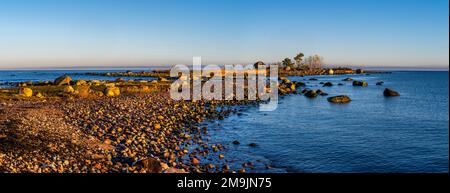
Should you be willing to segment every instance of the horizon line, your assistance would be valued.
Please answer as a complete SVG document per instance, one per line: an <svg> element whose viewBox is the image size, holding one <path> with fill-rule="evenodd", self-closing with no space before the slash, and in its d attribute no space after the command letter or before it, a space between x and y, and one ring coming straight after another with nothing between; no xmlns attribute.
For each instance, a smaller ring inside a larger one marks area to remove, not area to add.
<svg viewBox="0 0 450 193"><path fill-rule="evenodd" d="M166 64L164 65L109 65L105 66L99 65L74 66L64 66L60 67L52 66L28 67L24 67L6 68L0 67L0 71L25 70L97 70L128 70L126 69L133 70L144 70L145 68L149 68L161 67L161 68L174 66L178 64ZM335 68L342 67L353 68L357 68L371 70L405 70L418 71L422 70L431 71L449 71L449 64L445 67L437 66L430 66L426 67L418 66L388 66L366 65L349 65L329 64L325 64L323 68ZM227 64L201 64L204 65L229 65ZM192 65L191 63L187 65ZM152 70L148 69L146 70Z"/></svg>

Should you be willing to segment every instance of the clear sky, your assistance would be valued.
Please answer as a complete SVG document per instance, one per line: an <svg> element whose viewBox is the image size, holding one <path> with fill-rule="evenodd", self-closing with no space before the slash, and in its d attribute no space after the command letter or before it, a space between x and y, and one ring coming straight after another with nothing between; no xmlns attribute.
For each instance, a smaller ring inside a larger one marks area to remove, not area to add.
<svg viewBox="0 0 450 193"><path fill-rule="evenodd" d="M448 68L449 62L449 0L444 0L0 0L0 68L16 68L84 66L130 66L192 63L192 56L202 56L204 63L228 64L233 63L249 63L259 60L270 62L280 61L286 57L293 57L299 51L309 54L318 54L323 55L327 64L341 64L375 66L435 67Z"/></svg>

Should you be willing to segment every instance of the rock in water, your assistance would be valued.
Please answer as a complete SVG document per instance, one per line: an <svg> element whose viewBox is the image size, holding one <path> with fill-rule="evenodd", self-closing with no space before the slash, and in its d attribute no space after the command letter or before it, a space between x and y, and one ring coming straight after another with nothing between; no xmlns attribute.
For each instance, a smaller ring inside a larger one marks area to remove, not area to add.
<svg viewBox="0 0 450 193"><path fill-rule="evenodd" d="M309 98L313 98L318 96L317 92L314 90L308 90L305 94L305 96Z"/></svg>
<svg viewBox="0 0 450 193"><path fill-rule="evenodd" d="M255 143L250 143L249 146L252 147L256 147L259 146Z"/></svg>
<svg viewBox="0 0 450 193"><path fill-rule="evenodd" d="M343 81L353 81L353 79L351 78L347 78L343 79Z"/></svg>
<svg viewBox="0 0 450 193"><path fill-rule="evenodd" d="M354 81L353 84L353 86L360 86L364 87L368 86L368 83L363 81Z"/></svg>
<svg viewBox="0 0 450 193"><path fill-rule="evenodd" d="M323 86L324 87L331 87L334 85L330 82L326 82Z"/></svg>
<svg viewBox="0 0 450 193"><path fill-rule="evenodd" d="M72 78L71 77L67 75L62 75L64 76L58 77L59 78L55 79L54 84L59 86L64 85L69 85L72 80Z"/></svg>
<svg viewBox="0 0 450 193"><path fill-rule="evenodd" d="M384 82L382 81L378 82L375 84L379 86L384 84Z"/></svg>
<svg viewBox="0 0 450 193"><path fill-rule="evenodd" d="M19 93L19 95L25 97L29 97L33 96L33 92L32 89L28 88L20 88Z"/></svg>
<svg viewBox="0 0 450 193"><path fill-rule="evenodd" d="M400 94L398 92L388 88L386 88L383 93L385 97L386 96L387 97L400 96Z"/></svg>
<svg viewBox="0 0 450 193"><path fill-rule="evenodd" d="M327 100L332 103L347 103L351 102L351 101L350 97L349 97L345 95L338 95L340 96L329 97Z"/></svg>

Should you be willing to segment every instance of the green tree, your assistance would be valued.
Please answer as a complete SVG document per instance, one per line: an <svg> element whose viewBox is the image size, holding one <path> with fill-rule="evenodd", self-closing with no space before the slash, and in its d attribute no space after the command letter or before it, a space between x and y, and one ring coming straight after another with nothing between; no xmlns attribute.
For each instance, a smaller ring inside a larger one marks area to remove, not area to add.
<svg viewBox="0 0 450 193"><path fill-rule="evenodd" d="M297 67L300 67L302 63L304 55L303 53L298 53L300 54L296 54L298 55L294 57L294 59L296 63Z"/></svg>
<svg viewBox="0 0 450 193"><path fill-rule="evenodd" d="M289 58L285 58L282 62L283 66L288 67L292 69L294 65L291 59Z"/></svg>

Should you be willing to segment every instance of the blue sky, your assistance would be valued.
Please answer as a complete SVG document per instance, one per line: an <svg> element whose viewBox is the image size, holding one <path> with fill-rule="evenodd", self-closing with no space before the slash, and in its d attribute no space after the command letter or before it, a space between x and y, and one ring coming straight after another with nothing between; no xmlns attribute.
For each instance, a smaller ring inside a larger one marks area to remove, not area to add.
<svg viewBox="0 0 450 193"><path fill-rule="evenodd" d="M444 68L448 68L449 60L449 0L443 0L197 0L0 0L0 68L36 67L97 66L129 66L175 64L191 64L193 56L202 56L204 63L228 64L233 63L249 63L259 60L274 62L293 56L300 51L306 54L321 54L328 64L342 64L349 65Z"/></svg>

